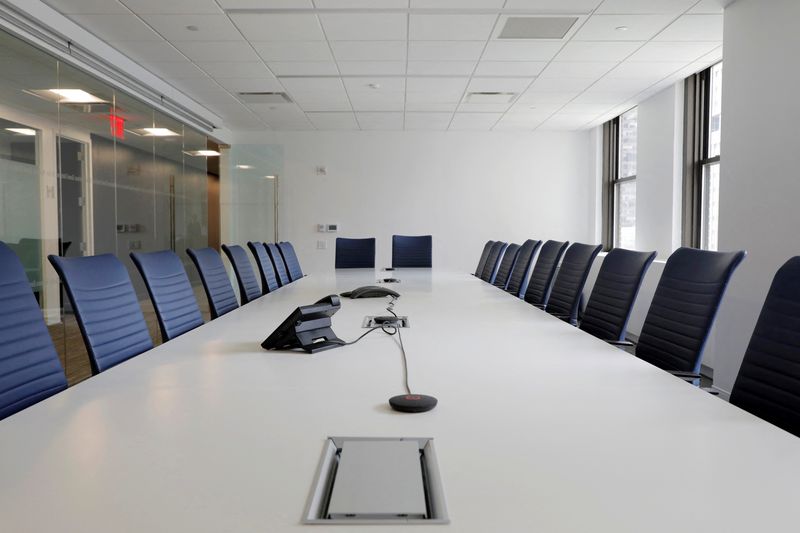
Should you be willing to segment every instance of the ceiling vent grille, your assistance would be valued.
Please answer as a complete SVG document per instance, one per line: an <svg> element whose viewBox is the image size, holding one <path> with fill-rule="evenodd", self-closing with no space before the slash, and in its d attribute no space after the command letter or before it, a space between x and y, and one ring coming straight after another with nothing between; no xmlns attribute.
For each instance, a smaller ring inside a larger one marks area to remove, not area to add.
<svg viewBox="0 0 800 533"><path fill-rule="evenodd" d="M470 103L487 104L503 104L512 102L516 97L518 93L510 92L469 92L463 101Z"/></svg>
<svg viewBox="0 0 800 533"><path fill-rule="evenodd" d="M280 104L293 103L293 100L284 92L240 92L239 95L244 103L262 104Z"/></svg>
<svg viewBox="0 0 800 533"><path fill-rule="evenodd" d="M508 17L503 28L498 37L500 39L563 39L568 32L574 25L578 19L577 17Z"/></svg>

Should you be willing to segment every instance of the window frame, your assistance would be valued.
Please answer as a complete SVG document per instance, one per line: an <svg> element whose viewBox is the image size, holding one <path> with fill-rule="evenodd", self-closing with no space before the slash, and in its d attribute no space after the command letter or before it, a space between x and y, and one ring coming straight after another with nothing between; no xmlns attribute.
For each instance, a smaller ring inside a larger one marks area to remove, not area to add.
<svg viewBox="0 0 800 533"><path fill-rule="evenodd" d="M637 172L629 176L620 177L621 117L639 106L634 106L603 124L603 194L602 205L603 223L601 239L604 251L608 251L618 246L618 220L619 190L622 184L630 182L635 182L638 176L638 164ZM637 153L638 151L638 138L637 140Z"/></svg>

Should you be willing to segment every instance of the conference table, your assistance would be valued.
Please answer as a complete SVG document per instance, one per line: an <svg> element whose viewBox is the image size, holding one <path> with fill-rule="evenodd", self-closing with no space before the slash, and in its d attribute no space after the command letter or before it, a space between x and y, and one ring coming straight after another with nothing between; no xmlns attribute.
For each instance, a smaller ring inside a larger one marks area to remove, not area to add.
<svg viewBox="0 0 800 533"><path fill-rule="evenodd" d="M800 526L800 439L585 333L468 274L410 269L391 273L402 281L388 286L401 294L393 310L409 317L410 327L402 331L412 391L437 396L440 405L428 413L406 414L390 410L387 399L403 392L402 360L396 337L376 331L356 344L314 354L264 351L259 344L293 309L327 295L374 283L385 271L357 270L308 276L0 422L0 532L174 532L393 531L444 530L464 532L709 532L797 531ZM325 442L329 436L433 437L450 521L446 524L402 525L305 525L302 520ZM363 316L385 314L389 298L344 300L332 323L338 337L352 341L362 333Z"/></svg>

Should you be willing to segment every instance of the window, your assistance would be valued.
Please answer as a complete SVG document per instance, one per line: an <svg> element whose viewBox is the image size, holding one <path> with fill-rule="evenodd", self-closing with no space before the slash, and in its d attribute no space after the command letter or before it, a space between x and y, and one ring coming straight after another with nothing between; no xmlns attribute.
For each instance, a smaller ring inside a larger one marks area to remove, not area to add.
<svg viewBox="0 0 800 533"><path fill-rule="evenodd" d="M638 115L637 107L604 124L604 181L605 185L604 196L604 243L606 248L618 247L631 249L635 248L636 218L637 135Z"/></svg>
<svg viewBox="0 0 800 533"><path fill-rule="evenodd" d="M722 63L718 63L686 80L685 149L685 159L687 163L684 174L684 245L710 250L718 250L720 172Z"/></svg>

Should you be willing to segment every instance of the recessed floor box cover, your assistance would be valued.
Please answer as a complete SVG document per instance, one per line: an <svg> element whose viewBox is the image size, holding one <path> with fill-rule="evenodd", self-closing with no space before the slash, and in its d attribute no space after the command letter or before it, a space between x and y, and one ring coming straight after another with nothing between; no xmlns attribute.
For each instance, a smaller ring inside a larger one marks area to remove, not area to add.
<svg viewBox="0 0 800 533"><path fill-rule="evenodd" d="M330 437L325 444L315 480L303 520L307 524L445 524L449 522L432 438L396 438Z"/></svg>
<svg viewBox="0 0 800 533"><path fill-rule="evenodd" d="M410 328L410 323L407 316L398 316L396 317L392 316L383 315L379 316L366 316L362 322L362 328L391 327Z"/></svg>

